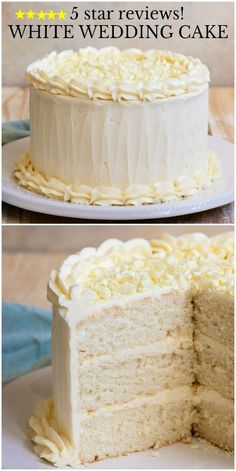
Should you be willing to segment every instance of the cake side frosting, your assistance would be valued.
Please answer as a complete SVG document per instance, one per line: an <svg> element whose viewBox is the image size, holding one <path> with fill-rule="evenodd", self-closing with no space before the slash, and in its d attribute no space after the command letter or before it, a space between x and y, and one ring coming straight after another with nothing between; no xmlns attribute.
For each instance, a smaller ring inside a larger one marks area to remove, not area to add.
<svg viewBox="0 0 236 471"><path fill-rule="evenodd" d="M21 179L27 183L33 175L40 180L37 188L53 190L49 195L62 198L64 188L66 200L96 204L133 204L159 202L162 198L166 201L191 195L199 188L209 184L217 175L218 164L212 153L207 154L208 89L183 97L175 97L171 100L165 99L152 104L135 103L131 106L121 103L74 100L70 97L55 96L30 87L31 142L30 155L26 156L23 165L28 167L28 179ZM24 176L19 173L19 180Z"/></svg>
<svg viewBox="0 0 236 471"><path fill-rule="evenodd" d="M127 242L112 239L105 242L97 249L93 248L84 249L77 254L70 256L57 271L53 271L49 283L49 298L52 291L58 298L58 303L67 309L72 303L80 300L85 306L107 301L124 296L135 295L151 291L162 292L166 289L185 290L190 288L197 289L215 289L232 295L234 279L233 270L233 233L229 232L210 238L200 233L189 234L179 237L174 237L168 234L159 235L157 239L150 241L142 239L134 239Z"/></svg>
<svg viewBox="0 0 236 471"><path fill-rule="evenodd" d="M43 174L36 170L32 163L31 156L29 152L24 153L18 161L14 170L14 175L19 185L28 190L33 191L49 198L61 201L82 204L103 206L118 205L136 206L144 204L162 203L171 202L194 196L198 190L206 188L212 184L219 176L221 172L219 163L214 153L209 151L207 154L207 162L202 172L197 172L193 177L185 175L176 178L171 182L161 181L151 185L131 185L125 190L121 190L117 187L113 186L99 186L94 188L78 183L67 184L60 180L54 177L50 177L46 178Z"/></svg>
<svg viewBox="0 0 236 471"><path fill-rule="evenodd" d="M220 166L214 154L207 150L208 106L208 82L205 77L199 86L193 87L189 85L198 68L204 67L199 60L168 52L158 51L138 52L133 50L123 51L107 48L103 50L83 50L76 53L71 51L50 56L42 61L31 66L33 74L37 69L44 78L47 69L54 78L55 67L61 79L66 80L72 75L81 74L88 85L92 74L101 73L105 76L100 83L106 84L106 75L114 74L116 87L120 83L118 78L127 73L131 78L130 86L140 84L140 78L143 74L144 84L152 84L146 81L155 75L157 79L162 78L164 91L174 88L179 80L186 81L185 91L175 90L173 96L163 95L162 99L143 100L138 98L128 104L126 100L106 99L92 100L86 99L82 96L74 97L67 93L63 94L53 93L31 82L30 96L31 148L17 163L14 174L18 184L24 188L38 193L49 198L72 203L95 205L139 205L177 201L195 195L198 191L207 187L220 175Z"/></svg>
<svg viewBox="0 0 236 471"><path fill-rule="evenodd" d="M46 57L31 64L27 69L28 82L36 88L44 90L54 94L66 95L89 98L95 100L134 101L132 100L152 101L157 99L185 94L199 89L209 82L209 72L206 66L198 59L167 51L150 50L145 52L138 49L129 49L122 51L114 47L98 49L87 47L76 52L69 50L58 53L54 51Z"/></svg>

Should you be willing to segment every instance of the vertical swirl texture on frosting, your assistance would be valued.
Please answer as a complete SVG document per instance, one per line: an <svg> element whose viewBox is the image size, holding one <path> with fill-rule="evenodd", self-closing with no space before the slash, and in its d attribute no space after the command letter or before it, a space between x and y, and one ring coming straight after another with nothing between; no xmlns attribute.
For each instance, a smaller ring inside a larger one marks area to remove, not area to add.
<svg viewBox="0 0 236 471"><path fill-rule="evenodd" d="M160 235L150 242L143 239L134 239L127 242L112 239L105 242L97 249L87 248L76 254L69 257L57 271L53 271L49 283L49 296L56 297L58 304L67 308L74 302L80 302L88 306L95 303L104 302L124 296L135 295L151 291L161 292L166 289L180 290L189 288L198 289L215 289L233 294L234 277L233 272L233 233L225 233L212 238L200 233L182 235L176 238L167 234Z"/></svg>
<svg viewBox="0 0 236 471"><path fill-rule="evenodd" d="M19 185L45 196L63 201L94 205L134 205L170 202L194 195L198 190L209 186L219 174L219 166L214 155L207 151L208 87L209 74L207 68L197 59L166 51L152 50L145 52L135 49L121 51L116 48L106 48L99 50L87 48L77 52L67 51L52 54L28 67L28 80L32 84L30 96L31 140L30 154L25 154L17 165L14 173Z"/></svg>
<svg viewBox="0 0 236 471"><path fill-rule="evenodd" d="M202 87L209 82L209 72L206 66L198 59L167 51L155 50L155 49L144 52L138 49L129 49L121 51L113 46L99 49L88 47L75 52L70 49L59 53L53 52L46 57L31 64L27 69L28 82L37 88L56 94L84 97L95 100L134 101L132 100L151 101L165 97L175 96L195 91Z"/></svg>

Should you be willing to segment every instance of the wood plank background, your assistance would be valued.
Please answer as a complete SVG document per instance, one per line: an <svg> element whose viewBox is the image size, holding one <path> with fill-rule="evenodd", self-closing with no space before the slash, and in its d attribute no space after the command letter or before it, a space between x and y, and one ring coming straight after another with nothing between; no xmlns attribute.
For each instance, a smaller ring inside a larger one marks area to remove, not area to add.
<svg viewBox="0 0 236 471"><path fill-rule="evenodd" d="M233 87L216 87L210 89L209 134L214 136L223 138L233 143L234 131L233 102ZM79 219L74 219L41 214L21 209L3 203L2 219L4 224L23 224L27 223L52 224L58 224L62 223L69 224L85 224L92 223L96 224L101 222L95 220L91 221ZM14 120L29 118L29 92L27 88L23 87L3 87L3 122ZM178 223L184 224L201 223L215 223L228 224L233 223L233 204L229 204L215 209L190 215L152 220L147 222L154 224L167 223L165 224ZM134 223L146 223L147 221L139 220Z"/></svg>

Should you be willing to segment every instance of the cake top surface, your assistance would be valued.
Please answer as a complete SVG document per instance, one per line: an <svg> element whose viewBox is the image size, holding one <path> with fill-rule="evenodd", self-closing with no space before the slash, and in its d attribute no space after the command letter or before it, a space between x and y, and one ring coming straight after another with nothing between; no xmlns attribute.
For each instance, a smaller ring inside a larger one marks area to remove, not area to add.
<svg viewBox="0 0 236 471"><path fill-rule="evenodd" d="M175 53L153 49L145 52L138 49L129 49L121 51L113 46L100 49L88 47L77 51L67 50L59 53L53 52L44 58L33 63L27 69L27 81L36 88L56 94L87 98L97 100L132 101L152 101L198 91L209 82L209 72L207 68L199 59Z"/></svg>
<svg viewBox="0 0 236 471"><path fill-rule="evenodd" d="M160 293L167 292L171 290L198 289L215 289L233 295L233 285L234 281L233 268L233 256L234 252L233 243L233 233L227 232L211 238L201 233L191 233L178 237L174 237L168 234L163 234L150 241L143 239L134 239L124 242L114 239L106 240L98 249L92 248L85 248L80 252L67 258L58 270L52 272L49 282L49 298L61 306L67 308L80 305L86 307L128 296L151 292Z"/></svg>

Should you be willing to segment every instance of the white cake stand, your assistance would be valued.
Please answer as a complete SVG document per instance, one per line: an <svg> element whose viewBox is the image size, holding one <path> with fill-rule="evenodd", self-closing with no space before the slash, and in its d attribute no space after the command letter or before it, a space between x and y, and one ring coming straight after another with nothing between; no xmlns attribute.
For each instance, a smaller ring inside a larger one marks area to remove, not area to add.
<svg viewBox="0 0 236 471"><path fill-rule="evenodd" d="M233 201L234 197L234 174L233 169L234 145L222 139L208 136L208 148L214 151L221 163L222 169L222 176L209 188L198 192L194 197L170 203L156 204L135 207L131 206L109 206L105 207L81 205L79 204L62 202L50 199L27 190L18 187L13 177L13 171L15 163L19 155L30 148L30 138L26 138L7 144L3 147L3 172L2 197L3 201L12 205L29 210L52 215L85 219L125 221L136 220L142 219L143 220L171 217L195 213L214 208L224 205Z"/></svg>
<svg viewBox="0 0 236 471"><path fill-rule="evenodd" d="M33 412L37 402L51 396L52 392L51 381L51 367L47 367L26 375L11 383L3 389L3 418L2 447L3 453L2 457L3 465L3 469L37 469L48 468L55 469L53 466L40 459L34 454L32 445L26 434L26 425L30 416ZM105 460L86 466L92 469L197 469L233 469L234 464L232 455L212 446L207 442L194 439L193 445L176 444L164 447L157 451L153 452L152 450L140 453L133 453L123 457ZM77 468L83 468L82 465Z"/></svg>

